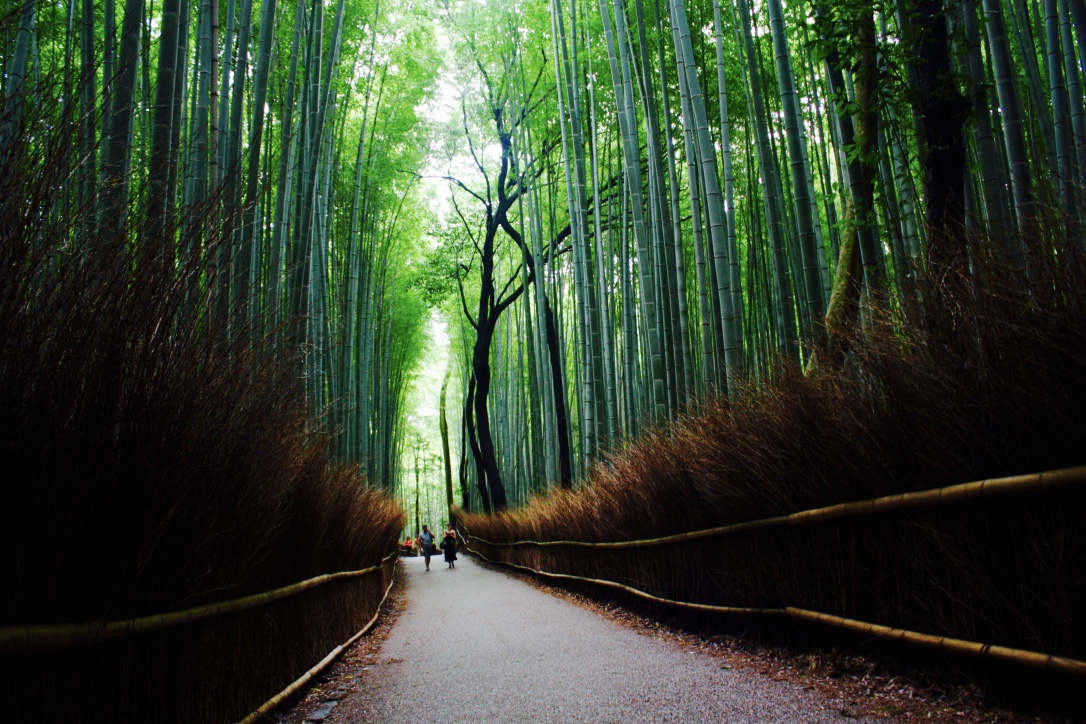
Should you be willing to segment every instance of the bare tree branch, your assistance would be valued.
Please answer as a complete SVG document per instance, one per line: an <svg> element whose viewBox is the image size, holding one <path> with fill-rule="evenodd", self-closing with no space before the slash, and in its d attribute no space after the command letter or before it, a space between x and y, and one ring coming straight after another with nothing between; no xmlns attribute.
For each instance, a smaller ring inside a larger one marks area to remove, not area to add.
<svg viewBox="0 0 1086 724"><path fill-rule="evenodd" d="M463 279L460 274L460 269L463 268L466 274L471 272L469 268L462 264L458 264L456 274L458 289L463 311L466 317L473 329L478 330L478 324L469 311L464 290Z"/></svg>
<svg viewBox="0 0 1086 724"><path fill-rule="evenodd" d="M485 205L489 205L489 201L474 191L458 179L452 176L444 175L446 176L437 176L423 177L426 178L438 178L454 184L478 200Z"/></svg>
<svg viewBox="0 0 1086 724"><path fill-rule="evenodd" d="M477 155L468 125L466 107L466 102L465 97L461 94L462 117L464 133L468 144L471 155L477 167L484 178L487 190L487 199L492 198L491 182L484 166ZM489 207L489 200L484 202Z"/></svg>
<svg viewBox="0 0 1086 724"><path fill-rule="evenodd" d="M477 254L481 257L483 253L478 243L476 235L472 232L470 223L465 216L460 208L459 204L454 196L452 199L453 206L456 213L465 229L468 236L472 243Z"/></svg>

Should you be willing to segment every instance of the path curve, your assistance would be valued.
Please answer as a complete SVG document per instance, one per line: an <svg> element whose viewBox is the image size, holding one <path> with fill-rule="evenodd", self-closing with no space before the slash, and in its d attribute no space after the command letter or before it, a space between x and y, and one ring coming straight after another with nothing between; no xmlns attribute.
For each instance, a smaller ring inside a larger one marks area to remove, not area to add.
<svg viewBox="0 0 1086 724"><path fill-rule="evenodd" d="M822 695L748 671L723 669L721 659L681 650L676 644L648 637L461 556L454 571L436 556L427 572L421 558L405 558L407 605L381 650L378 664L368 674L368 711L351 716L349 701L333 718L339 721L457 723L478 722L841 722L842 716Z"/></svg>

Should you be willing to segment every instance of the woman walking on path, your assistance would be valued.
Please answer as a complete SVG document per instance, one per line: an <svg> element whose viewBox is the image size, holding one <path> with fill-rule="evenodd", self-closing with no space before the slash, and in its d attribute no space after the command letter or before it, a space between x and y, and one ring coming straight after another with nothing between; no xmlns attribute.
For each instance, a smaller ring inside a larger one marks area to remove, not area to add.
<svg viewBox="0 0 1086 724"><path fill-rule="evenodd" d="M455 568L456 552L456 533L451 527L445 531L445 535L440 547L444 552L445 561L449 564L450 569Z"/></svg>

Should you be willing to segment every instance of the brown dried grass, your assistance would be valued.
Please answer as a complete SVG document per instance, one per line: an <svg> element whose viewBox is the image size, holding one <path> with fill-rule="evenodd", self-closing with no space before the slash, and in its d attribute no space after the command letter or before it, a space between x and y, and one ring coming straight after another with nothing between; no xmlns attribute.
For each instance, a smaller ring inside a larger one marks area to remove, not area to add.
<svg viewBox="0 0 1086 724"><path fill-rule="evenodd" d="M80 224L90 210L65 201L80 172L75 133L80 123L60 118L42 102L45 94L27 99L29 121L0 177L0 457L6 471L0 489L0 579L0 626L126 619L242 597L326 573L372 566L392 549L405 520L398 503L367 485L358 467L332 461L327 437L309 428L299 370L291 350L274 334L262 339L240 333L227 343L209 323L207 296L217 242L210 219L189 215L179 249L197 238L211 238L208 253L157 273L140 264L161 241L132 234L110 239ZM370 617L383 592L382 575L352 582L335 583L263 609L164 634L68 652L0 660L0 688L16 720L90 720L89 711L120 720L189 721L241 717L301 673ZM72 675L95 685L71 685Z"/></svg>
<svg viewBox="0 0 1086 724"><path fill-rule="evenodd" d="M970 276L927 280L926 314L911 309L908 319L886 310L868 310L868 324L846 338L847 355L839 365L824 364L807 375L782 362L770 381L751 384L732 399L710 401L700 411L636 440L595 469L576 492L554 491L523 508L493 517L460 514L471 535L492 541L539 540L611 541L650 538L785 514L836 503L1081 464L1086 456L1086 266L1077 245L1049 237L1035 239L1028 278L979 239L967 240L973 267ZM488 557L557 572L619 581L666 598L728 606L797 606L914 630L1079 657L1086 657L1086 538L1081 525L1082 492L1067 491L1042 497L957 505L947 509L740 534L725 538L635 550L479 546Z"/></svg>

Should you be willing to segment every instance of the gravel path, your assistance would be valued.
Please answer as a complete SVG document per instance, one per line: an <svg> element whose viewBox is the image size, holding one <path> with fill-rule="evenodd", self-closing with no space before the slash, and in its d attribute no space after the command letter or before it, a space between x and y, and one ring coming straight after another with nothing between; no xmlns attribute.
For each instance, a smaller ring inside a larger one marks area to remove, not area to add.
<svg viewBox="0 0 1086 724"><path fill-rule="evenodd" d="M677 722L842 722L840 708L816 692L747 671L727 669L718 658L684 651L672 643L643 635L463 557L453 571L437 556L427 572L421 558L405 559L407 606L383 645L375 665L367 673L367 700L364 712L348 698L330 720L362 722Z"/></svg>

